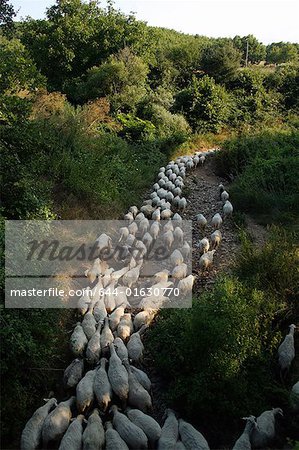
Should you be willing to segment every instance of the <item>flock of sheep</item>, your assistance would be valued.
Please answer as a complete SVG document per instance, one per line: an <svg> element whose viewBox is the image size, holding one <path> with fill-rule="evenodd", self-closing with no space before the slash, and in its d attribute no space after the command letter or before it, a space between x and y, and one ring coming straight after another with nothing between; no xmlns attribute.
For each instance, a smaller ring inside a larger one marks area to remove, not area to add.
<svg viewBox="0 0 299 450"><path fill-rule="evenodd" d="M151 382L146 373L140 368L144 350L142 335L166 300L163 294L151 295L143 298L135 311L131 308L126 295L126 288L137 285L145 256L159 235L170 253L171 271L163 270L155 274L153 287L159 288L175 284L183 295L192 293L194 275L188 273L187 261L190 257L192 249L185 239L181 224L187 201L182 195L187 170L204 164L207 156L213 154L212 151L179 158L160 169L153 191L140 209L134 206L123 216L128 224L119 230L119 239L126 251L124 267L119 270L110 269L106 262L97 259L85 274L91 283L96 283L94 288L83 295L78 302L78 308L83 317L76 325L70 339L70 347L75 358L64 372L63 384L70 397L58 404L54 397L37 409L24 428L21 439L21 450L57 447L61 450L119 450L156 448L160 450L208 450L209 446L204 436L190 424L181 419L170 409L166 409L162 428L151 415L152 411ZM283 412L278 408L266 411L258 417L247 417L244 432L234 445L234 450L243 450L266 447L275 436L275 418ZM197 245L201 254L199 265L202 273L212 264L214 254L223 239L220 230L223 221L232 214L233 208L227 192L221 184L218 192L223 203L222 216L218 212L212 219L211 224L214 230L209 239L203 237ZM288 370L295 355L294 344L294 325L290 325L289 333L279 348L279 361L282 371ZM112 247L111 237L103 233L97 240L98 249ZM208 220L201 214L197 214L196 222L204 234ZM299 409L299 381L293 388L294 409ZM99 295L106 287L110 288L108 295Z"/></svg>

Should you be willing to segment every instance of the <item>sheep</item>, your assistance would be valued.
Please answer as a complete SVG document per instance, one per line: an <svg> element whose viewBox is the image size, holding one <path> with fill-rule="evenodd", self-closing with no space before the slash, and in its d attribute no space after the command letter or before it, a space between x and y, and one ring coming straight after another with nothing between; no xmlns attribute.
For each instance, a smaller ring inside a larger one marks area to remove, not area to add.
<svg viewBox="0 0 299 450"><path fill-rule="evenodd" d="M151 448L154 448L156 443L161 435L161 428L159 424L150 416L137 409L130 409L127 411L127 415L131 421L133 423L143 430L147 437L149 441Z"/></svg>
<svg viewBox="0 0 299 450"><path fill-rule="evenodd" d="M200 250L201 254L202 252L203 254L208 252L210 246L209 241L207 238L205 238L201 239L198 243L197 246Z"/></svg>
<svg viewBox="0 0 299 450"><path fill-rule="evenodd" d="M125 243L125 245L127 245L129 247L133 246L134 243L136 239L135 236L134 236L130 234L129 235Z"/></svg>
<svg viewBox="0 0 299 450"><path fill-rule="evenodd" d="M118 337L116 337L114 341L114 346L116 350L116 352L119 357L121 361L126 358L128 358L128 351L126 346L122 339Z"/></svg>
<svg viewBox="0 0 299 450"><path fill-rule="evenodd" d="M149 392L151 391L151 382L149 378L145 372L140 369L136 368L135 366L131 365L131 370L132 372L136 377L139 383Z"/></svg>
<svg viewBox="0 0 299 450"><path fill-rule="evenodd" d="M129 230L128 227L121 227L119 230L119 234L120 236L118 242L120 243L126 240L130 233L129 234Z"/></svg>
<svg viewBox="0 0 299 450"><path fill-rule="evenodd" d="M112 424L111 422L106 422L105 427L106 425L105 441L106 439L106 450L129 450L129 448L124 440L122 439L117 431L113 429Z"/></svg>
<svg viewBox="0 0 299 450"><path fill-rule="evenodd" d="M136 255L136 259L140 259L144 257L146 254L148 250L146 244L146 240L145 236L150 234L146 232L144 235L144 241L142 240L136 240L135 245L135 249L139 250L138 257ZM153 241L151 240L150 240L151 242Z"/></svg>
<svg viewBox="0 0 299 450"><path fill-rule="evenodd" d="M220 183L218 187L220 195L220 199L221 199L221 195L224 190L224 187L222 183L221 184Z"/></svg>
<svg viewBox="0 0 299 450"><path fill-rule="evenodd" d="M128 360L124 360L123 363L127 371L128 375L129 388L128 399L128 404L144 412L148 411L152 409L152 402L151 397L147 390L140 384L137 378L132 371Z"/></svg>
<svg viewBox="0 0 299 450"><path fill-rule="evenodd" d="M290 400L291 402L292 409L296 412L298 412L299 410L299 380L298 382L294 384L291 390Z"/></svg>
<svg viewBox="0 0 299 450"><path fill-rule="evenodd" d="M178 427L178 422L176 417L174 413L171 409L166 409L165 413L166 419L163 426L161 430L161 434L159 439L157 449L160 450L167 450L174 449L179 436Z"/></svg>
<svg viewBox="0 0 299 450"><path fill-rule="evenodd" d="M160 221L161 217L160 212L160 208L157 208L153 213L151 218L153 219L151 220Z"/></svg>
<svg viewBox="0 0 299 450"><path fill-rule="evenodd" d="M296 328L297 327L293 324L292 323L289 327L289 332L286 336L284 340L280 345L278 349L278 354L279 364L281 372L282 373L289 371L292 362L295 356L294 337L294 332Z"/></svg>
<svg viewBox="0 0 299 450"><path fill-rule="evenodd" d="M48 443L52 441L59 441L67 429L69 425L72 415L71 408L74 404L77 398L73 396L66 401L59 403L56 408L47 415L43 424L42 429L42 438L43 446L47 447Z"/></svg>
<svg viewBox="0 0 299 450"><path fill-rule="evenodd" d="M42 437L42 431L43 425L47 416L54 406L57 406L57 401L55 398L51 398L42 406L37 409L29 420L26 424L22 432L21 439L21 450L32 450L37 449L40 445Z"/></svg>
<svg viewBox="0 0 299 450"><path fill-rule="evenodd" d="M114 337L111 330L109 326L109 321L108 317L105 317L104 321L104 325L103 329L101 333L100 341L100 345L103 352L107 351L107 349L114 340Z"/></svg>
<svg viewBox="0 0 299 450"><path fill-rule="evenodd" d="M213 216L212 221L212 226L215 230L220 228L222 224L222 218L220 214L218 213L217 213Z"/></svg>
<svg viewBox="0 0 299 450"><path fill-rule="evenodd" d="M186 450L186 448L182 442L183 441L177 441L176 445L175 446L174 450Z"/></svg>
<svg viewBox="0 0 299 450"><path fill-rule="evenodd" d="M184 234L183 230L179 227L176 227L173 233L174 239L174 244L179 247L183 245L184 239Z"/></svg>
<svg viewBox="0 0 299 450"><path fill-rule="evenodd" d="M142 359L144 348L144 346L141 340L140 334L142 327L140 330L132 334L127 344L127 348L129 357L133 362L138 362Z"/></svg>
<svg viewBox="0 0 299 450"><path fill-rule="evenodd" d="M123 267L123 268L117 271L113 271L111 275L111 281L116 281L117 283L120 279L120 278L124 276L124 274L128 272L129 268L127 267Z"/></svg>
<svg viewBox="0 0 299 450"><path fill-rule="evenodd" d="M151 247L153 243L153 238L150 233L146 232L143 237L142 240L142 241L146 247L146 248L148 252Z"/></svg>
<svg viewBox="0 0 299 450"><path fill-rule="evenodd" d="M175 230L174 229L172 222L172 221L173 220L169 219L164 226L163 229L164 232L171 231Z"/></svg>
<svg viewBox="0 0 299 450"><path fill-rule="evenodd" d="M219 246L222 239L222 235L220 230L215 230L211 235L211 248L213 249L217 249Z"/></svg>
<svg viewBox="0 0 299 450"><path fill-rule="evenodd" d="M113 344L110 344L110 350L111 356L110 356L108 372L108 378L112 388L113 392L118 396L120 400L124 401L128 398L129 389L128 374L120 359L116 353L115 349Z"/></svg>
<svg viewBox="0 0 299 450"><path fill-rule="evenodd" d="M174 268L171 273L171 277L177 280L180 280L186 277L187 275L187 268L188 270L187 264L183 263Z"/></svg>
<svg viewBox="0 0 299 450"><path fill-rule="evenodd" d="M130 336L133 331L133 324L130 313L125 313L121 318L117 328L117 336L121 338L124 342L129 339Z"/></svg>
<svg viewBox="0 0 299 450"><path fill-rule="evenodd" d="M109 312L109 313L115 309L116 307L116 303L115 288L116 280L112 281L105 291L104 302L107 312Z"/></svg>
<svg viewBox="0 0 299 450"><path fill-rule="evenodd" d="M229 198L229 194L228 192L224 190L223 192L222 190L220 197L223 203L225 203Z"/></svg>
<svg viewBox="0 0 299 450"><path fill-rule="evenodd" d="M159 172L157 177L158 179L162 179L165 175L164 171L160 172Z"/></svg>
<svg viewBox="0 0 299 450"><path fill-rule="evenodd" d="M176 196L180 197L182 195L182 191L180 187L178 186L174 188L172 192L173 192L174 196Z"/></svg>
<svg viewBox="0 0 299 450"><path fill-rule="evenodd" d="M113 425L121 437L126 443L130 448L135 449L143 450L148 448L148 441L147 437L143 431L129 420L128 417L118 411L117 407L114 405L110 408L113 415Z"/></svg>
<svg viewBox="0 0 299 450"><path fill-rule="evenodd" d="M283 413L280 408L274 408L274 409L263 412L260 416L256 418L256 425L253 429L251 433L251 443L254 448L264 448L271 444L271 442L275 437L275 424L276 416L281 415L282 417Z"/></svg>
<svg viewBox="0 0 299 450"><path fill-rule="evenodd" d="M83 294L78 301L77 306L78 309L81 314L83 315L87 312L88 308L91 303L92 300L90 296L91 290L89 286L83 290Z"/></svg>
<svg viewBox="0 0 299 450"><path fill-rule="evenodd" d="M134 236L135 236L138 230L138 226L136 222L135 221L133 222L128 226L129 234L133 235Z"/></svg>
<svg viewBox="0 0 299 450"><path fill-rule="evenodd" d="M107 269L101 279L101 280L103 287L105 287L111 282L112 278L112 273L114 272L114 268L110 268L108 269ZM122 249L126 250L128 253L128 248L127 246L123 246ZM123 253L122 256L124 257Z"/></svg>
<svg viewBox="0 0 299 450"><path fill-rule="evenodd" d="M106 316L107 318L107 313L106 308L104 302L104 298L105 297L101 296L100 300L95 303L93 311L93 314L97 322L103 322L105 318Z"/></svg>
<svg viewBox="0 0 299 450"><path fill-rule="evenodd" d="M134 221L134 217L132 213L130 212L126 213L124 216L124 220L128 222L129 223L133 222Z"/></svg>
<svg viewBox="0 0 299 450"><path fill-rule="evenodd" d="M174 182L176 180L177 176L175 173L173 173L169 176L169 180L172 182Z"/></svg>
<svg viewBox="0 0 299 450"><path fill-rule="evenodd" d="M115 331L119 323L121 318L124 314L124 312L125 308L122 306L120 306L114 310L109 316L109 326L112 332Z"/></svg>
<svg viewBox="0 0 299 450"><path fill-rule="evenodd" d="M166 184L166 183L165 179L160 179L158 182L159 186L162 188L164 188Z"/></svg>
<svg viewBox="0 0 299 450"><path fill-rule="evenodd" d="M197 155L195 155L193 159L194 165L196 168L199 162L199 156Z"/></svg>
<svg viewBox="0 0 299 450"><path fill-rule="evenodd" d="M175 213L172 219L173 223L174 221L175 226L179 226L179 225L182 221L183 220L181 216L177 213Z"/></svg>
<svg viewBox="0 0 299 450"><path fill-rule="evenodd" d="M168 251L169 251L174 241L173 231L168 231L164 233L163 232L162 239L163 243Z"/></svg>
<svg viewBox="0 0 299 450"><path fill-rule="evenodd" d="M184 261L187 261L189 259L191 252L191 248L189 244L187 243L189 242L184 242L183 246L179 249L184 259Z"/></svg>
<svg viewBox="0 0 299 450"><path fill-rule="evenodd" d="M157 192L157 196L158 195L160 199L164 199L167 193L167 191L165 189L161 188L159 188Z"/></svg>
<svg viewBox="0 0 299 450"><path fill-rule="evenodd" d="M242 419L246 420L246 424L243 432L241 436L236 441L232 450L251 450L251 443L250 439L251 433L256 424L255 421L255 417L253 416L248 416L250 417L245 417Z"/></svg>
<svg viewBox="0 0 299 450"><path fill-rule="evenodd" d="M86 359L89 364L96 364L99 360L101 351L100 340L100 333L102 325L102 323L99 323L96 331L89 341L86 350Z"/></svg>
<svg viewBox="0 0 299 450"><path fill-rule="evenodd" d="M130 289L134 283L135 284L138 280L140 272L140 264L136 267L135 267L124 274L123 277L122 282L123 280L124 285L128 286Z"/></svg>
<svg viewBox="0 0 299 450"><path fill-rule="evenodd" d="M211 265L213 261L213 257L216 250L211 250L201 256L199 262L199 267L202 273Z"/></svg>
<svg viewBox="0 0 299 450"><path fill-rule="evenodd" d="M155 240L156 240L159 234L160 230L160 226L159 222L154 221L151 225L149 232L153 238Z"/></svg>
<svg viewBox="0 0 299 450"><path fill-rule="evenodd" d="M209 446L206 440L202 434L198 431L190 424L181 419L179 419L179 433L182 441L187 450L195 450L193 449L202 450L209 450Z"/></svg>
<svg viewBox="0 0 299 450"><path fill-rule="evenodd" d="M106 370L107 358L101 358L99 367L97 367L94 379L93 388L94 394L97 400L99 407L100 411L105 412L110 404L112 397L112 388L110 383L108 377Z"/></svg>
<svg viewBox="0 0 299 450"><path fill-rule="evenodd" d="M170 210L172 209L163 209L160 216L162 220L167 220L171 218L173 214L174 213Z"/></svg>
<svg viewBox="0 0 299 450"><path fill-rule="evenodd" d="M128 211L132 213L135 218L138 213L138 207L136 206L132 206L128 209L130 210Z"/></svg>
<svg viewBox="0 0 299 450"><path fill-rule="evenodd" d="M102 253L108 249L109 251L112 247L112 242L111 237L104 233L102 233L96 240L96 246L100 253Z"/></svg>
<svg viewBox="0 0 299 450"><path fill-rule="evenodd" d="M139 223L141 220L145 218L145 215L141 210L140 214L139 212L135 218L135 221Z"/></svg>
<svg viewBox="0 0 299 450"><path fill-rule="evenodd" d="M189 275L189 276L184 278L180 280L179 281L177 286L179 290L179 292L181 296L185 296L190 293L192 293L192 291L194 280L195 279L193 275Z"/></svg>
<svg viewBox="0 0 299 450"><path fill-rule="evenodd" d="M141 221L140 221L139 225L138 229L139 227L139 233L142 235L146 234L145 233L149 228L149 222L147 218L145 218Z"/></svg>
<svg viewBox="0 0 299 450"><path fill-rule="evenodd" d="M204 155L203 155L199 157L199 163L203 166L205 162L205 158L206 159Z"/></svg>
<svg viewBox="0 0 299 450"><path fill-rule="evenodd" d="M158 191L160 187L158 183L155 183L153 186L153 190L157 192Z"/></svg>
<svg viewBox="0 0 299 450"><path fill-rule="evenodd" d="M166 282L168 281L169 271L170 270L165 269L165 270L155 273L154 278L155 283Z"/></svg>
<svg viewBox="0 0 299 450"><path fill-rule="evenodd" d="M170 263L172 267L174 267L183 263L184 261L184 259L182 254L179 249L175 249L170 256Z"/></svg>
<svg viewBox="0 0 299 450"><path fill-rule="evenodd" d="M80 322L79 321L76 325L74 330L70 338L70 348L72 352L75 356L82 356L85 348L88 342L88 340L84 332Z"/></svg>
<svg viewBox="0 0 299 450"><path fill-rule="evenodd" d="M174 198L174 197L173 193L169 191L166 195L166 200L170 202L172 202Z"/></svg>
<svg viewBox="0 0 299 450"><path fill-rule="evenodd" d="M187 201L185 197L183 197L179 200L178 209L183 212L184 212L186 208L187 204Z"/></svg>
<svg viewBox="0 0 299 450"><path fill-rule="evenodd" d="M105 442L105 432L103 426L102 421L99 415L99 411L95 408L94 410L88 419L87 425L85 429L82 437L83 445L83 450L102 450L104 446Z"/></svg>
<svg viewBox="0 0 299 450"><path fill-rule="evenodd" d="M149 205L145 205L141 207L140 210L146 217L150 218L152 214L155 209L153 206ZM135 220L136 220L138 216L137 215Z"/></svg>
<svg viewBox="0 0 299 450"><path fill-rule="evenodd" d="M94 307L90 306L88 311L85 315L82 322L82 328L88 340L91 339L91 338L96 331L96 321L94 317L92 312L93 308Z"/></svg>
<svg viewBox="0 0 299 450"><path fill-rule="evenodd" d="M135 318L134 316L133 324L135 331L137 331L144 325L149 325L155 317L156 311L150 309L148 310L140 311L140 312L136 314Z"/></svg>
<svg viewBox="0 0 299 450"><path fill-rule="evenodd" d="M180 200L180 195L176 195L174 198L172 203L174 208L178 208Z"/></svg>
<svg viewBox="0 0 299 450"><path fill-rule="evenodd" d="M63 383L66 389L67 388L72 388L76 386L81 379L83 375L84 364L82 359L76 358L76 359L72 361L70 365L65 369L63 377Z"/></svg>
<svg viewBox="0 0 299 450"><path fill-rule="evenodd" d="M84 415L78 415L76 419L74 419L68 428L61 441L59 448L59 450L81 450L82 448L82 438L83 426L82 424L84 419Z"/></svg>
<svg viewBox="0 0 299 450"><path fill-rule="evenodd" d="M78 384L76 388L76 399L77 409L79 413L82 413L89 408L89 407L93 402L94 398L94 394L93 387L96 370L89 370L85 375Z"/></svg>
<svg viewBox="0 0 299 450"><path fill-rule="evenodd" d="M230 203L228 199L223 206L223 212L224 218L226 218L232 215L233 211L233 207L231 203L231 201Z"/></svg>
<svg viewBox="0 0 299 450"><path fill-rule="evenodd" d="M166 168L165 170L165 167L161 167L159 170L159 172L165 172Z"/></svg>
<svg viewBox="0 0 299 450"><path fill-rule="evenodd" d="M203 231L204 231L207 224L207 220L202 213L196 215L196 220L202 230Z"/></svg>

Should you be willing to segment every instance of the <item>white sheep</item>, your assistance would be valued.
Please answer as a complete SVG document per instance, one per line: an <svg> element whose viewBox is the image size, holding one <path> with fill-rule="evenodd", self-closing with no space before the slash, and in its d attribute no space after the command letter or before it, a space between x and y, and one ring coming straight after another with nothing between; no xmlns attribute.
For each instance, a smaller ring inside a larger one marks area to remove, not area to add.
<svg viewBox="0 0 299 450"><path fill-rule="evenodd" d="M207 224L207 220L202 213L196 215L196 220L202 230L204 231Z"/></svg>
<svg viewBox="0 0 299 450"><path fill-rule="evenodd" d="M188 269L187 264L183 263L175 267L174 268L171 273L171 277L177 280L180 280L186 277L187 275L187 271Z"/></svg>
<svg viewBox="0 0 299 450"><path fill-rule="evenodd" d="M88 340L84 332L80 322L79 321L76 325L74 330L70 338L70 348L72 352L75 356L82 356L85 348L88 342Z"/></svg>
<svg viewBox="0 0 299 450"><path fill-rule="evenodd" d="M129 391L128 373L127 372L116 352L113 344L110 344L110 350L111 356L110 356L108 372L108 378L111 385L112 389L119 399L123 401L127 399Z"/></svg>
<svg viewBox="0 0 299 450"><path fill-rule="evenodd" d="M135 267L124 274L123 277L122 282L123 280L124 285L128 286L130 289L134 283L135 284L138 280L140 274L140 270L141 266L140 264L136 267Z"/></svg>
<svg viewBox="0 0 299 450"><path fill-rule="evenodd" d="M179 249L175 249L170 256L170 262L172 267L174 267L183 263L184 261L184 259L182 254Z"/></svg>
<svg viewBox="0 0 299 450"><path fill-rule="evenodd" d="M147 230L148 230L150 225L149 224L149 220L146 218L145 218L141 221L140 221L138 229L140 234L143 235L144 235Z"/></svg>
<svg viewBox="0 0 299 450"><path fill-rule="evenodd" d="M129 340L127 344L127 348L129 357L134 363L138 362L142 359L144 348L140 335L142 328L141 329L131 335Z"/></svg>
<svg viewBox="0 0 299 450"><path fill-rule="evenodd" d="M158 271L160 272L155 273L154 278L155 283L167 282L168 280L169 272L170 274L169 270L165 269L162 271Z"/></svg>
<svg viewBox="0 0 299 450"><path fill-rule="evenodd" d="M116 337L114 341L114 346L116 350L116 352L119 357L121 361L126 358L128 358L128 351L126 346L122 339L120 337Z"/></svg>
<svg viewBox="0 0 299 450"><path fill-rule="evenodd" d="M120 306L114 310L109 316L109 325L112 332L115 331L119 324L121 318L124 314L124 310L125 310L124 306Z"/></svg>
<svg viewBox="0 0 299 450"><path fill-rule="evenodd" d="M136 368L135 366L131 365L131 370L134 374L141 385L149 392L151 391L151 382L149 378L145 372L140 369Z"/></svg>
<svg viewBox="0 0 299 450"><path fill-rule="evenodd" d="M152 220L159 221L160 221L161 217L160 208L157 208L152 214Z"/></svg>
<svg viewBox="0 0 299 450"><path fill-rule="evenodd" d="M237 440L234 445L232 450L252 450L250 437L253 429L256 425L255 418L254 416L248 416L250 417L245 417L242 419L246 420L246 424L243 432L239 438Z"/></svg>
<svg viewBox="0 0 299 450"><path fill-rule="evenodd" d="M253 429L251 433L251 442L254 448L264 448L269 446L275 437L276 432L275 431L275 424L276 416L281 415L282 417L283 413L280 408L274 408L274 409L263 412L260 416L256 418L256 425Z"/></svg>
<svg viewBox="0 0 299 450"><path fill-rule="evenodd" d="M205 159L206 159L204 155L203 155L199 157L199 161L201 165L204 165L205 161Z"/></svg>
<svg viewBox="0 0 299 450"><path fill-rule="evenodd" d="M130 212L126 213L124 216L124 220L128 222L129 223L131 223L134 219L134 217L132 213Z"/></svg>
<svg viewBox="0 0 299 450"><path fill-rule="evenodd" d="M201 253L205 253L208 252L209 248L210 248L210 244L208 239L206 238L201 239L198 243L197 246L199 249Z"/></svg>
<svg viewBox="0 0 299 450"><path fill-rule="evenodd" d="M145 214L143 215L149 218L151 217L151 215L155 209L153 206L149 205L143 205L140 209L141 212ZM137 215L135 220L137 220L137 216L138 217Z"/></svg>
<svg viewBox="0 0 299 450"><path fill-rule="evenodd" d="M168 231L164 233L163 232L162 239L163 243L168 251L169 251L174 241L174 236L172 231Z"/></svg>
<svg viewBox="0 0 299 450"><path fill-rule="evenodd" d="M218 248L220 244L222 239L222 235L220 230L215 230L211 235L211 245L212 249L216 249Z"/></svg>
<svg viewBox="0 0 299 450"><path fill-rule="evenodd" d="M127 411L127 415L131 421L136 425L143 430L147 437L152 448L154 448L156 443L161 435L161 428L159 424L150 416L137 409L130 409Z"/></svg>
<svg viewBox="0 0 299 450"><path fill-rule="evenodd" d="M106 425L105 441L106 439L106 450L129 450L129 448L126 443L120 436L118 432L114 429L111 422L106 422L105 427Z"/></svg>
<svg viewBox="0 0 299 450"><path fill-rule="evenodd" d="M82 441L83 425L84 415L78 415L71 423L63 437L60 444L59 449L60 450L81 450L82 448Z"/></svg>
<svg viewBox="0 0 299 450"><path fill-rule="evenodd" d="M213 263L213 258L215 251L216 250L211 250L201 256L199 262L199 267L202 273L203 272Z"/></svg>
<svg viewBox="0 0 299 450"><path fill-rule="evenodd" d="M289 327L289 332L286 336L284 340L280 345L278 349L278 351L279 365L282 373L289 370L292 362L295 356L294 336L294 332L296 328L297 327L293 324L292 323Z"/></svg>
<svg viewBox="0 0 299 450"><path fill-rule="evenodd" d="M223 221L221 215L218 213L217 213L213 216L212 221L212 227L215 229L219 229L221 226Z"/></svg>
<svg viewBox="0 0 299 450"><path fill-rule="evenodd" d="M156 182L153 186L154 191L156 191L157 192L160 188L159 184L157 183Z"/></svg>
<svg viewBox="0 0 299 450"><path fill-rule="evenodd" d="M138 312L134 318L133 323L135 331L137 331L144 325L149 325L153 320L157 311L149 309L148 310L140 311L139 314Z"/></svg>
<svg viewBox="0 0 299 450"><path fill-rule="evenodd" d="M26 424L22 432L21 439L21 450L35 450L40 446L42 437L42 430L44 422L49 413L53 408L55 406L57 406L57 401L55 398L51 398L42 406L37 409L29 420Z"/></svg>
<svg viewBox="0 0 299 450"><path fill-rule="evenodd" d="M138 213L138 207L136 206L132 206L128 209L130 210L128 211L132 213L135 218Z"/></svg>
<svg viewBox="0 0 299 450"><path fill-rule="evenodd" d="M130 313L125 313L121 318L117 328L117 336L121 338L124 342L129 339L130 336L133 331L133 324Z"/></svg>
<svg viewBox="0 0 299 450"><path fill-rule="evenodd" d="M190 424L181 419L179 419L179 432L182 441L187 450L195 450L193 449L202 450L209 450L209 446L206 440L202 434L198 431Z"/></svg>
<svg viewBox="0 0 299 450"><path fill-rule="evenodd" d="M163 209L161 212L161 216L160 216L162 220L168 220L172 217L173 213L169 207L169 209L167 208L168 209Z"/></svg>
<svg viewBox="0 0 299 450"><path fill-rule="evenodd" d="M149 232L153 238L155 240L156 240L159 234L160 230L160 226L159 222L155 221L151 224L151 226Z"/></svg>
<svg viewBox="0 0 299 450"><path fill-rule="evenodd" d="M179 215L181 214L175 213L172 219L173 222L175 226L179 226L179 225L183 220L181 216Z"/></svg>
<svg viewBox="0 0 299 450"><path fill-rule="evenodd" d="M91 338L88 343L86 350L86 359L89 364L94 364L98 363L100 356L101 351L100 340L100 333L102 325L102 323L99 323L96 331Z"/></svg>
<svg viewBox="0 0 299 450"><path fill-rule="evenodd" d="M141 211L142 212L139 212L135 218L135 221L138 223L143 219L145 218L145 214Z"/></svg>
<svg viewBox="0 0 299 450"><path fill-rule="evenodd" d="M223 206L223 212L224 218L226 218L232 215L233 211L233 206L229 200L227 200Z"/></svg>
<svg viewBox="0 0 299 450"><path fill-rule="evenodd" d="M174 412L170 409L166 409L165 413L166 415L166 419L163 426L161 430L161 435L159 439L157 449L160 450L167 450L174 449L179 436L178 427L178 422Z"/></svg>
<svg viewBox="0 0 299 450"><path fill-rule="evenodd" d="M88 311L85 315L82 322L82 328L88 340L92 337L96 330L96 321L93 314L92 309L93 311L93 307L91 304Z"/></svg>
<svg viewBox="0 0 299 450"><path fill-rule="evenodd" d="M112 247L112 241L111 237L104 233L103 233L95 240L97 249L101 252L108 250L106 249L110 250Z"/></svg>
<svg viewBox="0 0 299 450"><path fill-rule="evenodd" d="M72 361L70 365L65 369L63 377L63 383L66 388L72 388L76 386L81 379L83 375L84 364L82 359L76 358L76 359Z"/></svg>
<svg viewBox="0 0 299 450"><path fill-rule="evenodd" d="M107 314L106 308L104 302L104 298L102 295L101 298L95 303L93 311L93 314L97 322L103 322Z"/></svg>
<svg viewBox="0 0 299 450"><path fill-rule="evenodd" d="M102 272L103 268L102 265L102 261L98 258L96 258L91 268L86 270L85 272L85 276L89 279L90 283L93 283L96 279Z"/></svg>
<svg viewBox="0 0 299 450"><path fill-rule="evenodd" d="M111 411L113 415L113 425L121 437L131 449L138 449L140 450L147 449L148 441L147 437L143 431L137 426L130 421L124 414L120 413L115 405L111 406Z"/></svg>
<svg viewBox="0 0 299 450"><path fill-rule="evenodd" d="M76 399L77 409L79 413L82 413L89 408L89 406L93 403L94 397L94 392L93 387L96 370L89 370L85 375L80 381L76 388Z"/></svg>
<svg viewBox="0 0 299 450"><path fill-rule="evenodd" d="M134 235L132 236L136 236L136 234L138 230L138 226L136 222L135 221L133 222L128 226L129 234Z"/></svg>
<svg viewBox="0 0 299 450"><path fill-rule="evenodd" d="M179 247L181 247L183 245L184 239L184 233L182 229L178 226L177 226L174 231L173 233L174 239L174 244Z"/></svg>
<svg viewBox="0 0 299 450"><path fill-rule="evenodd" d="M188 294L192 293L192 291L194 280L195 279L193 275L192 274L180 280L179 281L177 287L179 290L180 296L185 296Z"/></svg>
<svg viewBox="0 0 299 450"><path fill-rule="evenodd" d="M221 199L224 204L229 198L229 193L225 190L221 192Z"/></svg>
<svg viewBox="0 0 299 450"><path fill-rule="evenodd" d="M112 397L112 388L110 383L108 377L106 370L107 358L101 358L99 367L97 367L94 379L93 390L99 406L101 412L105 412L110 404Z"/></svg>
<svg viewBox="0 0 299 450"><path fill-rule="evenodd" d="M180 200L180 195L177 194L174 198L172 203L174 208L178 208Z"/></svg>
<svg viewBox="0 0 299 450"><path fill-rule="evenodd" d="M179 200L178 209L183 212L184 212L187 206L187 201L185 197L183 197Z"/></svg>
<svg viewBox="0 0 299 450"><path fill-rule="evenodd" d="M147 390L140 384L137 378L133 372L132 373L131 367L128 360L124 360L123 363L128 373L129 387L128 404L144 412L146 412L152 409L152 404L151 397Z"/></svg>
<svg viewBox="0 0 299 450"><path fill-rule="evenodd" d="M100 341L100 345L103 353L107 353L107 349L109 348L111 343L114 341L114 337L112 332L109 326L109 321L108 317L105 317L104 321L104 325L103 329L101 333Z"/></svg>
<svg viewBox="0 0 299 450"><path fill-rule="evenodd" d="M105 432L103 426L102 421L99 415L99 411L95 408L90 416L89 416L86 428L85 428L82 439L83 443L83 450L101 450L104 448L105 440Z"/></svg>
<svg viewBox="0 0 299 450"><path fill-rule="evenodd" d="M114 272L114 268L110 268L108 269L107 269L101 279L101 280L103 287L105 287L111 282L112 278L112 273ZM123 259L124 258L128 255L128 247L126 246L124 246L120 248L125 251L124 252L122 255Z"/></svg>
<svg viewBox="0 0 299 450"><path fill-rule="evenodd" d="M184 242L183 246L179 249L182 255L183 255L184 261L187 261L189 259L191 252L191 248L189 244L187 243L189 242Z"/></svg>
<svg viewBox="0 0 299 450"><path fill-rule="evenodd" d="M48 443L52 441L59 441L67 429L71 420L72 415L71 408L74 404L77 398L73 396L66 401L59 403L56 408L47 415L43 424L42 431L42 439L44 447L47 447Z"/></svg>

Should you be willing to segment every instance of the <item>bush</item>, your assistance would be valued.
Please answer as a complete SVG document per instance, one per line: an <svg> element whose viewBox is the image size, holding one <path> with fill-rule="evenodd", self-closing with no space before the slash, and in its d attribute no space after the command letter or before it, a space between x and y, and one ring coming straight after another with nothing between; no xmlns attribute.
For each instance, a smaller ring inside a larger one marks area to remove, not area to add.
<svg viewBox="0 0 299 450"><path fill-rule="evenodd" d="M234 182L230 189L236 206L241 210L254 213L261 213L271 215L266 219L282 223L287 226L288 221L295 221L298 213L299 188L298 179L299 162L297 152L299 141L299 132L292 130L277 132L267 131L254 135L249 135L239 138L230 140L224 143L223 150L217 156L217 164L219 173L225 176L232 176L236 177Z"/></svg>

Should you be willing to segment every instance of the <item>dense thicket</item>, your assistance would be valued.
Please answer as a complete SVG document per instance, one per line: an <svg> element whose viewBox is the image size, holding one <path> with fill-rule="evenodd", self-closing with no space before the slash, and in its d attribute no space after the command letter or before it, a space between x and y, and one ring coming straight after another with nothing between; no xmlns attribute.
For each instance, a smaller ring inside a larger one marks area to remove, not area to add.
<svg viewBox="0 0 299 450"><path fill-rule="evenodd" d="M158 169L182 144L195 147L198 142L219 143L223 136L264 127L296 128L295 116L298 112L298 44L276 43L266 47L252 35L227 39L213 39L198 35L193 36L166 29L151 27L116 9L110 1L105 9L98 1L58 0L47 11L44 20L27 19L14 24L15 11L7 0L0 2L0 147L2 155L3 219L104 218L117 218L129 204L138 203L142 195L154 178ZM2 361L4 385L2 401L6 406L2 416L5 446L17 447L10 437L18 434L26 417L40 404L40 394L62 377L59 372L33 370L25 372L24 367L61 368L57 355L57 336L63 335L68 315L45 311L10 311L2 309L3 325L0 330L4 350ZM241 179L237 180L233 189L236 205L273 208L279 198L279 213L295 214L295 195L290 187L296 182L293 146L298 143L294 134L270 135L269 159L262 148L267 136L227 143L221 170L228 176L232 175L239 156L248 160ZM246 330L252 331L242 285L234 284L234 294L228 298L227 309L234 298L240 299L238 305L244 309ZM14 405L21 405L22 414L15 417ZM278 145L282 150L270 158L270 154ZM234 309L227 320L233 321L238 310ZM280 179L273 190L271 176ZM252 298L253 307L259 308L259 299ZM246 345L245 360L253 356ZM242 153L242 148L250 148L251 156ZM261 178L263 196L257 195ZM209 315L211 297L205 299ZM236 399L240 395L241 387L236 385ZM223 284L224 294L232 281ZM227 369L234 366L234 353ZM288 158L282 162L284 147ZM205 318L199 310L199 323ZM2 285L5 276L1 271Z"/></svg>

